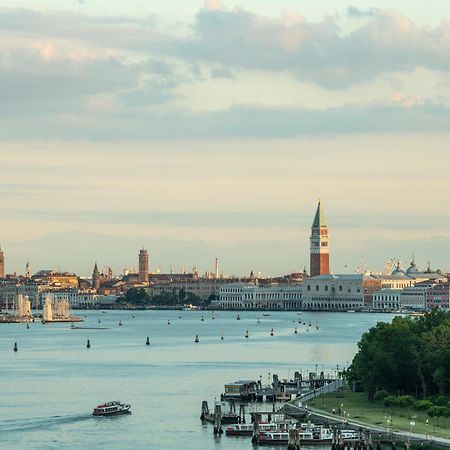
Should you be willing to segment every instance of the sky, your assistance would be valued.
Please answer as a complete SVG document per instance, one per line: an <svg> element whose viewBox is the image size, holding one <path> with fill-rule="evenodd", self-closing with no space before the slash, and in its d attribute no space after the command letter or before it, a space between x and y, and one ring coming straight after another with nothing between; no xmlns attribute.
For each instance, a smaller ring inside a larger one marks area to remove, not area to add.
<svg viewBox="0 0 450 450"><path fill-rule="evenodd" d="M23 273L28 259L33 271L52 268L89 275L95 262L118 273L137 265L138 250L144 246L149 251L151 271L213 271L216 256L225 275L257 273L267 277L302 270L309 265L309 231L319 197L329 224L332 271L353 273L358 267L381 272L389 258L399 258L406 269L413 254L419 267L450 269L450 212L448 208L450 153L450 6L446 0L429 3L413 0L389 1L235 0L106 1L102 0L2 0L0 8L0 244L5 253L7 272Z"/></svg>

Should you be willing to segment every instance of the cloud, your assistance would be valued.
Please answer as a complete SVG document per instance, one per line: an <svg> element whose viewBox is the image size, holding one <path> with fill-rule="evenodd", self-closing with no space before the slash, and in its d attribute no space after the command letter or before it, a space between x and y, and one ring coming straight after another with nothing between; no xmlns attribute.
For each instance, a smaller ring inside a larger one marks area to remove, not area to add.
<svg viewBox="0 0 450 450"><path fill-rule="evenodd" d="M234 79L235 77L234 73L232 71L229 67L223 66L218 66L211 69L211 77L214 79L224 78L225 79Z"/></svg>
<svg viewBox="0 0 450 450"><path fill-rule="evenodd" d="M291 20L268 18L242 9L230 10L213 10L204 8L197 14L193 37L171 44L168 49L178 56L224 65L228 67L290 72L301 80L319 84L330 89L339 89L375 79L381 75L393 71L410 71L418 67L446 71L450 70L450 47L449 43L450 22L444 21L436 27L419 27L406 17L394 12L372 10L369 21L350 33L344 33L335 17L327 17L319 23L309 22L305 19ZM350 9L353 13L364 14L358 10Z"/></svg>
<svg viewBox="0 0 450 450"><path fill-rule="evenodd" d="M375 16L378 12L378 9L374 8L370 8L366 10L362 10L352 5L347 8L347 14L349 17L356 18L362 18L371 17Z"/></svg>
<svg viewBox="0 0 450 450"><path fill-rule="evenodd" d="M376 79L385 73L410 71L422 67L447 73L450 69L450 22L445 20L435 26L418 26L405 16L395 11L384 11L376 9L361 10L351 5L346 12L353 17L364 17L368 19L351 32L347 32L339 26L339 15L327 16L320 22L311 22L298 13L287 13L279 18L271 18L242 9L226 9L219 1L209 1L198 13L192 26L182 33L177 33L173 28L163 29L153 17L143 18L89 16L80 14L37 11L0 9L0 28L5 36L24 39L51 39L55 41L84 43L95 49L114 49L121 52L138 52L143 55L165 59L175 58L199 72L197 64L209 64L227 67L231 70L242 69L256 69L264 71L282 71L290 73L300 79L332 89L340 89Z"/></svg>
<svg viewBox="0 0 450 450"><path fill-rule="evenodd" d="M291 138L302 135L357 133L450 132L450 112L449 107L419 98L400 97L391 99L385 103L329 108L324 110L293 108L267 108L256 106L237 105L225 110L213 112L192 112L174 109L162 110L146 107L165 101L164 93L137 90L121 95L120 100L126 105L118 107L107 99L97 98L98 102L89 105L90 109L81 109L68 111L58 110L36 117L37 104L32 110L22 113L20 122L5 109L0 114L3 124L0 134L0 139L40 139L50 136L54 139L81 139L115 141L134 139L235 138L251 137L270 138Z"/></svg>
<svg viewBox="0 0 450 450"><path fill-rule="evenodd" d="M396 12L373 10L364 22L353 31L345 32L340 28L338 16L329 16L318 22L310 22L300 14L288 13L279 18L271 18L241 9L227 9L218 1L209 1L198 13L191 27L181 31L159 26L154 18L105 17L52 11L34 11L22 9L0 9L0 35L2 42L0 53L0 116L4 125L0 130L0 139L129 139L206 137L291 137L303 134L331 133L428 131L449 132L449 110L444 97L438 103L425 95L397 90L386 98L370 102L355 98L353 103L331 108L309 109L296 105L270 108L257 105L234 105L228 109L196 113L175 106L182 86L201 85L222 78L238 83L240 70L252 70L255 75L280 72L289 74L304 82L316 84L331 90L347 91L356 84L403 73L420 67L450 73L450 22L444 21L436 26L420 27ZM349 13L355 15L368 14L350 6ZM239 87L232 97L239 99Z"/></svg>

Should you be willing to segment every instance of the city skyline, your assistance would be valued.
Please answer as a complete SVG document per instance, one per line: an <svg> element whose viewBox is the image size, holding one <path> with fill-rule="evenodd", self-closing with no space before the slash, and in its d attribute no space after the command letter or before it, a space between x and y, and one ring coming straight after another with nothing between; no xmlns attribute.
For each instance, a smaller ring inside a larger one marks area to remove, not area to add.
<svg viewBox="0 0 450 450"><path fill-rule="evenodd" d="M115 267L107 260L101 265L104 274L111 273L119 275L129 271L138 274L140 282L148 282L148 273L185 273L196 272L201 275L207 273L213 276L223 264L219 257L214 258L214 268L209 267L210 261L205 260L206 254L198 254L205 263L205 267L200 267L196 264L180 265L171 263L166 267L160 262L153 259L146 248L142 247L139 251L137 266L135 261L130 265L126 266L122 264L121 268ZM327 221L320 199L317 204L311 227L310 244L310 251L309 270L310 276L316 276L322 274L337 273L330 265L330 250ZM405 269L410 265L417 264L416 254L412 254L409 260L401 260L396 256L384 260L384 268L379 267L375 268L369 266L365 258L361 258L353 269L346 264L343 273L381 273L385 271L390 272L394 266ZM308 265L304 264L303 268L283 271L282 269L276 273L264 273L259 270L249 269L239 272L227 273L220 269L219 276L248 276L249 271L259 277L281 276L289 273L296 272L308 271ZM96 257L92 278L99 279L99 271ZM66 271L59 265L55 267L39 267L39 270L50 269L60 271ZM1 268L5 269L4 252L0 251L0 258ZM24 275L30 276L30 263L27 259ZM68 250L65 245L61 245L58 249L64 253ZM21 270L15 270L7 273L22 275ZM320 253L325 253L318 259L316 248L321 248ZM431 270L431 262L428 258L427 265L427 270ZM445 269L434 267L445 273L450 272ZM101 235L92 235L95 240L99 239ZM85 254L87 247L78 249ZM87 275L83 271L72 271ZM56 240L52 237L52 244ZM422 264L419 260L419 269ZM165 260L164 255L160 261ZM425 271L425 265L421 268ZM49 247L43 250L48 251ZM68 235L72 239L72 234ZM282 262L280 267L284 267Z"/></svg>
<svg viewBox="0 0 450 450"><path fill-rule="evenodd" d="M0 185L0 242L5 252L7 272L22 271L28 259L34 268L61 268L89 275L94 260L119 272L125 266L138 265L136 250L144 245L150 253L150 266L198 268L213 271L216 256L227 274L258 272L269 276L303 269L309 262L308 246L309 230L316 199L323 199L330 227L333 272L353 272L363 257L369 269L382 270L385 260L396 256L407 263L414 253L422 267L430 260L434 268L450 269L447 258L450 248L450 215L445 208L450 185L447 168L450 164L450 74L446 2L438 1L425 11L420 1L380 2L359 1L357 5L339 0L324 6L310 0L248 1L227 0L152 2L151 6L138 2L74 1L63 5L55 0L17 0L4 2L0 10L3 44L0 54L2 128L0 135L2 178Z"/></svg>

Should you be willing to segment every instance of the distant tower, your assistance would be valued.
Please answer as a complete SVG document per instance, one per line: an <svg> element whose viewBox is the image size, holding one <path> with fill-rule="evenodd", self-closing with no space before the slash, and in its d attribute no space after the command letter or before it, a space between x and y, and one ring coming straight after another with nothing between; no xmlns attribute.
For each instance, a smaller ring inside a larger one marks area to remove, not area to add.
<svg viewBox="0 0 450 450"><path fill-rule="evenodd" d="M98 291L100 288L100 275L97 264L96 262L94 268L92 275L92 288L93 288Z"/></svg>
<svg viewBox="0 0 450 450"><path fill-rule="evenodd" d="M310 245L310 276L316 276L330 273L329 262L329 245L328 228L326 224L326 220L322 210L320 200L319 201L311 230Z"/></svg>
<svg viewBox="0 0 450 450"><path fill-rule="evenodd" d="M31 269L29 261L27 261L26 266L26 274L24 275L28 278L31 278Z"/></svg>
<svg viewBox="0 0 450 450"><path fill-rule="evenodd" d="M0 246L0 278L4 278L5 277L4 262L4 254Z"/></svg>
<svg viewBox="0 0 450 450"><path fill-rule="evenodd" d="M217 257L215 260L215 278L218 279L219 277L219 260Z"/></svg>
<svg viewBox="0 0 450 450"><path fill-rule="evenodd" d="M140 250L139 255L139 281L143 283L148 283L149 279L149 259L147 249L146 251L144 248Z"/></svg>

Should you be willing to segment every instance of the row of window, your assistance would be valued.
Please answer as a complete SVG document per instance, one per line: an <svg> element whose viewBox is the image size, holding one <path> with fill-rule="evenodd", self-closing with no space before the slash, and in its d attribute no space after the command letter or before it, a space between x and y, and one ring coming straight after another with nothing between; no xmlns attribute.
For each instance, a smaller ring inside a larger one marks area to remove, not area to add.
<svg viewBox="0 0 450 450"><path fill-rule="evenodd" d="M324 291L327 292L329 291L329 286L327 285L324 286ZM343 292L343 287L341 284L338 288L339 292ZM315 289L318 292L320 290L320 286L316 284ZM307 287L307 291L311 291L311 285L308 285ZM335 292L336 291L334 286L331 287L331 292ZM349 288L347 290L348 293L351 293L353 289ZM358 288L356 290L357 293L360 293L362 289Z"/></svg>

